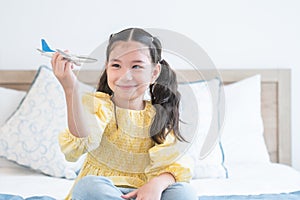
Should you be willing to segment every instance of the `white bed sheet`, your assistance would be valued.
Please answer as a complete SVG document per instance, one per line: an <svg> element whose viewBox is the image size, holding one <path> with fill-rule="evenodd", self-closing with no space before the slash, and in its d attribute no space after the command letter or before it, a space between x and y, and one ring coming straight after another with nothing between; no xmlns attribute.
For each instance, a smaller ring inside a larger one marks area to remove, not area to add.
<svg viewBox="0 0 300 200"><path fill-rule="evenodd" d="M300 172L290 167L282 164L268 163L259 164L242 164L231 166L226 166L228 171L229 179L202 179L192 180L192 184L197 191L198 196L202 196L205 195L209 196L230 195L247 195L270 194L275 194L292 192L300 190Z"/></svg>
<svg viewBox="0 0 300 200"><path fill-rule="evenodd" d="M37 172L28 168L20 166L12 162L4 160L3 158L0 158L0 194L10 194L22 196L24 198L35 196L42 196L46 195L52 197L56 199L64 199L67 195L73 184L73 180L69 180L61 178L56 178L45 175Z"/></svg>
<svg viewBox="0 0 300 200"><path fill-rule="evenodd" d="M190 182L197 191L198 196L209 195L209 196L226 195L247 195L291 192L300 190L300 172L288 166L269 163L271 164L247 164L243 165L227 166L228 171L230 178L226 179L195 179ZM72 180L50 177L36 172L27 168L19 166L14 163L1 160L0 158L0 193L19 195L23 197L38 196L46 195L58 199L62 199L67 195L73 184Z"/></svg>

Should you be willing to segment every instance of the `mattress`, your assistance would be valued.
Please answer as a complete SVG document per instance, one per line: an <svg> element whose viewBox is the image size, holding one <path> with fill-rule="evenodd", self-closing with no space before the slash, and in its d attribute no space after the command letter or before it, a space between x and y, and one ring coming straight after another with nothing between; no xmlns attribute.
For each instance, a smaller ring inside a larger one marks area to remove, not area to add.
<svg viewBox="0 0 300 200"><path fill-rule="evenodd" d="M229 178L225 178L219 179L215 178L205 179L194 179L190 182L196 190L199 197L204 196L240 195L276 194L283 193L287 193L296 191L300 191L300 172L286 165L269 163L270 164L241 164L227 167ZM18 165L4 159L0 159L0 194L7 194L18 195L24 198L35 196L49 196L58 199L62 199L67 195L73 184L73 180L69 180L62 178L54 178Z"/></svg>

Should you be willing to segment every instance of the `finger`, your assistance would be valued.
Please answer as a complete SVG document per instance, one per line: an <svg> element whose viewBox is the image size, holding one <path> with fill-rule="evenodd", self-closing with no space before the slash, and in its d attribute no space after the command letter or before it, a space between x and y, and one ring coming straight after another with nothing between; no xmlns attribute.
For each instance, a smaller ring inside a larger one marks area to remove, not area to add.
<svg viewBox="0 0 300 200"><path fill-rule="evenodd" d="M61 77L64 77L66 71L66 67L67 61L66 60L62 60L58 62L58 65L56 70L56 74Z"/></svg>
<svg viewBox="0 0 300 200"><path fill-rule="evenodd" d="M59 75L61 74L63 70L62 69L62 65L64 65L64 62L63 64L62 59L59 53L55 53L53 57L52 65L53 67L53 71L55 75Z"/></svg>
<svg viewBox="0 0 300 200"><path fill-rule="evenodd" d="M57 58L57 62L60 70L65 71L66 69L66 64L68 61L63 55L59 54L59 56Z"/></svg>
<svg viewBox="0 0 300 200"><path fill-rule="evenodd" d="M55 53L55 57L53 58L54 66L54 70L55 74L59 75L63 73L65 71L65 67L66 61L63 56L59 53Z"/></svg>
<svg viewBox="0 0 300 200"><path fill-rule="evenodd" d="M68 61L70 62L78 66L81 66L81 63L80 62L76 62L71 60ZM69 54L71 52L68 50L64 50L65 53ZM72 66L74 69L74 65Z"/></svg>
<svg viewBox="0 0 300 200"><path fill-rule="evenodd" d="M137 191L139 190L135 190L131 192L124 195L121 195L122 198L126 199L131 198L135 198L137 195Z"/></svg>
<svg viewBox="0 0 300 200"><path fill-rule="evenodd" d="M58 59L57 57L58 60L67 61L65 63L69 62L72 63L73 63L72 60L69 59L64 56L66 55L59 54ZM69 52L67 50L64 52Z"/></svg>
<svg viewBox="0 0 300 200"><path fill-rule="evenodd" d="M56 66L57 56L58 58L59 54L58 52L55 52L52 57L51 62L51 63L53 70Z"/></svg>
<svg viewBox="0 0 300 200"><path fill-rule="evenodd" d="M56 76L62 77L67 74L65 73L70 73L69 70L74 68L73 64L60 53L58 52L56 52L53 56L51 63L52 63L53 67L53 71ZM64 51L67 52L69 51Z"/></svg>
<svg viewBox="0 0 300 200"><path fill-rule="evenodd" d="M58 53L57 61L66 60L65 58L62 54Z"/></svg>
<svg viewBox="0 0 300 200"><path fill-rule="evenodd" d="M68 73L72 73L72 69L74 68L73 65L73 63L69 62L66 63L66 67L65 71Z"/></svg>

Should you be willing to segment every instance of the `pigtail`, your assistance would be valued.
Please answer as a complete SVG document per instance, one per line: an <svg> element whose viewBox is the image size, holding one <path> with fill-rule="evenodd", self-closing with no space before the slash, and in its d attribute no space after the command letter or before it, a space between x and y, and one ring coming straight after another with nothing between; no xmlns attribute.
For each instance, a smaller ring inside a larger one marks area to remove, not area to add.
<svg viewBox="0 0 300 200"><path fill-rule="evenodd" d="M159 144L163 143L167 135L172 131L173 131L176 138L181 141L186 141L180 133L179 130L179 110L180 94L177 89L177 81L176 74L170 67L168 63L164 60L160 61L161 67L161 71L160 75L154 84L150 84L150 91L152 104L156 110L156 114L153 120L150 131L151 137L155 142Z"/></svg>

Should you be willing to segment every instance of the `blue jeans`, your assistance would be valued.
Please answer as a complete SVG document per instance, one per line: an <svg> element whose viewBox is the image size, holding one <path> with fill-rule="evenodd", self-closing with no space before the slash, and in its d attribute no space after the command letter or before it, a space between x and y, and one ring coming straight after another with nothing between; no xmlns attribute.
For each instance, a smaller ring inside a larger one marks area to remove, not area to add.
<svg viewBox="0 0 300 200"><path fill-rule="evenodd" d="M101 176L85 176L75 185L72 194L72 200L98 200L96 199L103 200L125 200L121 196L122 194L126 194L136 189L133 188L125 188L117 187L113 185L112 181L105 177ZM195 192L192 187L187 183L179 182L171 185L166 189L162 192L161 200L196 200L198 199Z"/></svg>

